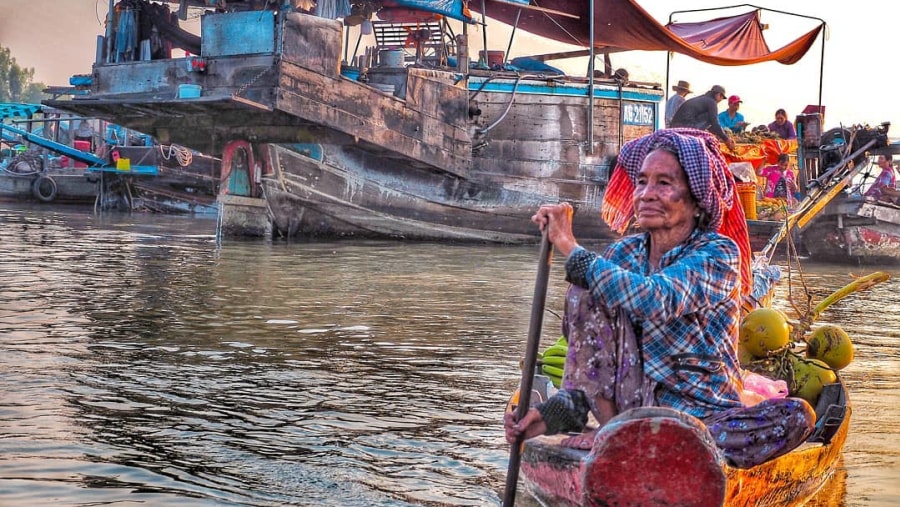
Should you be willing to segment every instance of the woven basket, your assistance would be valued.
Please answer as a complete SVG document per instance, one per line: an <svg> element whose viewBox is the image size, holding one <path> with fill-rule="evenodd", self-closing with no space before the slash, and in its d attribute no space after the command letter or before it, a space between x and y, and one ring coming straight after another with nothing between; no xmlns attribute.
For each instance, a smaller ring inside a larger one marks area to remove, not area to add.
<svg viewBox="0 0 900 507"><path fill-rule="evenodd" d="M751 182L736 182L736 188L746 219L751 220L757 220L758 217L756 204L757 190L756 184Z"/></svg>

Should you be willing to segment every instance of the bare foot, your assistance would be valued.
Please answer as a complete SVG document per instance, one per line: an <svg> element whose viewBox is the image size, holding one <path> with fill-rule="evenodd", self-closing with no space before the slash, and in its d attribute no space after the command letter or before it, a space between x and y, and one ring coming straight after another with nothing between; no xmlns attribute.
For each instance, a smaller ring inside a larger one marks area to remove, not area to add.
<svg viewBox="0 0 900 507"><path fill-rule="evenodd" d="M597 431L596 429L589 432L577 434L564 439L560 443L560 445L570 448L585 450L591 450Z"/></svg>

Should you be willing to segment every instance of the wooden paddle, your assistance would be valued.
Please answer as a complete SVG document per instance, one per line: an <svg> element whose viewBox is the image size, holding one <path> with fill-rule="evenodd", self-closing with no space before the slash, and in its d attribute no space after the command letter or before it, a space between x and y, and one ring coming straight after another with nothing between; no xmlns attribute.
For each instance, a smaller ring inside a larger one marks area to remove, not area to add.
<svg viewBox="0 0 900 507"><path fill-rule="evenodd" d="M552 245L549 240L546 226L542 238L528 334L526 349L519 390L519 398L516 413L516 420L521 420L529 409L538 351L540 342L550 268L552 263ZM520 437L511 447L503 504L504 507L512 507L514 503L518 478L521 456L522 438Z"/></svg>

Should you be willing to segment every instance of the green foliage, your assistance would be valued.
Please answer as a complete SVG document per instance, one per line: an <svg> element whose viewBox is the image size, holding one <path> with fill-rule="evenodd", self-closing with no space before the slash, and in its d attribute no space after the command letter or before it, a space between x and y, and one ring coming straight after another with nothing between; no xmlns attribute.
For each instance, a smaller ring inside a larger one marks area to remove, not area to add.
<svg viewBox="0 0 900 507"><path fill-rule="evenodd" d="M34 69L20 67L8 48L0 46L0 102L15 102L39 104L44 97L42 91L46 86L42 83L33 83Z"/></svg>

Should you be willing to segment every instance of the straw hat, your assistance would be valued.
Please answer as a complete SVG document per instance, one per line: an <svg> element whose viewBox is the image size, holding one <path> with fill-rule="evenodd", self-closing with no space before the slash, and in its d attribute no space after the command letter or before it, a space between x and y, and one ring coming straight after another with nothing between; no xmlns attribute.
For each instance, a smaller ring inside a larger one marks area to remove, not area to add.
<svg viewBox="0 0 900 507"><path fill-rule="evenodd" d="M676 85L672 86L672 90L678 92L682 91L686 91L688 93L693 93L690 89L690 85L687 81L681 80L679 80Z"/></svg>

